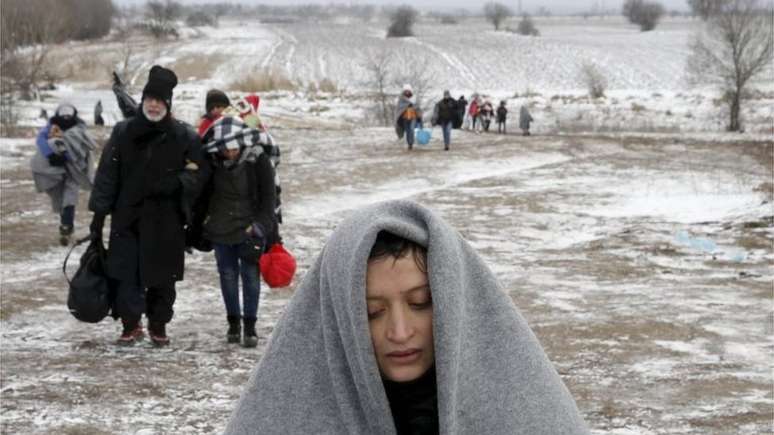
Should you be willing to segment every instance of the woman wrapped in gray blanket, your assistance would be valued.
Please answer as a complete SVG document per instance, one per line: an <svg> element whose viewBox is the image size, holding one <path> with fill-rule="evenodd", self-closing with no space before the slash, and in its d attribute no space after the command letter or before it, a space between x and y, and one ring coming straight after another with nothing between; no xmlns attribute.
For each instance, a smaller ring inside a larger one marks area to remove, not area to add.
<svg viewBox="0 0 774 435"><path fill-rule="evenodd" d="M461 235L430 210L410 201L390 201L359 209L337 227L286 307L225 431L229 434L531 434L585 434L589 433L573 399L526 322L483 261Z"/></svg>

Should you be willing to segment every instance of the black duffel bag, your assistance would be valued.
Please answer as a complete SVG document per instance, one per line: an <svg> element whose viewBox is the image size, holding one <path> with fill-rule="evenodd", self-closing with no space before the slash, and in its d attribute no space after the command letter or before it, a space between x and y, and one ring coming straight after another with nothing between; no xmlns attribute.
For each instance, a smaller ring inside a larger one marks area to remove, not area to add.
<svg viewBox="0 0 774 435"><path fill-rule="evenodd" d="M113 303L113 293L110 285L110 281L105 272L105 261L107 254L101 239L94 239L89 235L75 243L66 256L63 266L63 272L68 282L69 286L67 305L70 312L75 318L81 321L91 323L98 323L108 315ZM66 271L67 261L74 248L91 239L91 242L80 259L80 265L72 280L68 278Z"/></svg>

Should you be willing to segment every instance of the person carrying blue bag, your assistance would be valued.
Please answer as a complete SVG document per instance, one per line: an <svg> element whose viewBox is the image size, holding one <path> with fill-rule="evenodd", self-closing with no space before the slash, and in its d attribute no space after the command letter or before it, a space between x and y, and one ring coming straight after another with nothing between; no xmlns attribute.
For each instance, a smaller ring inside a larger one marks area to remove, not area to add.
<svg viewBox="0 0 774 435"><path fill-rule="evenodd" d="M457 105L457 101L452 98L449 91L445 90L443 94L443 99L437 102L434 108L432 119L432 125L440 125L442 129L444 145L444 150L448 151L449 149L451 138L451 131L454 124L460 122L457 118L460 116Z"/></svg>
<svg viewBox="0 0 774 435"><path fill-rule="evenodd" d="M405 135L407 145L409 150L413 149L414 141L414 130L418 123L421 123L420 111L413 97L413 91L410 85L405 84L402 93L399 97L396 106L395 123L396 133L399 139Z"/></svg>

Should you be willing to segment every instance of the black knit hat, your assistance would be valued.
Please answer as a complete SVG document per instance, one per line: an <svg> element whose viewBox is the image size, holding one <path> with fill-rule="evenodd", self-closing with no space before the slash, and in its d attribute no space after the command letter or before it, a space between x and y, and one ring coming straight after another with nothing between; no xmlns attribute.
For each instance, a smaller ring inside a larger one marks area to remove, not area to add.
<svg viewBox="0 0 774 435"><path fill-rule="evenodd" d="M177 77L174 72L155 64L150 70L147 84L144 86L142 97L151 96L163 100L167 106L167 110L171 110L171 105L173 92L172 91L178 82Z"/></svg>
<svg viewBox="0 0 774 435"><path fill-rule="evenodd" d="M221 106L226 107L230 106L230 100L224 92L217 89L212 89L207 92L206 96L205 105L207 114L216 106Z"/></svg>

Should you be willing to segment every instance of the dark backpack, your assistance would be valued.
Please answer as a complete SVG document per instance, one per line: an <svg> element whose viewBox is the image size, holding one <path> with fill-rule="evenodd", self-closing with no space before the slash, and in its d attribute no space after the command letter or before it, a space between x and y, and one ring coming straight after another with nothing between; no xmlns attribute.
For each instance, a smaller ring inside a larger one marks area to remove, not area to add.
<svg viewBox="0 0 774 435"><path fill-rule="evenodd" d="M110 281L105 272L105 261L107 254L101 240L92 240L90 235L75 243L66 256L63 266L63 272L69 284L67 303L68 309L73 316L80 321L91 323L98 323L108 315L113 304L114 295L110 285ZM71 281L67 276L66 267L68 259L74 248L91 239L91 242L80 259L80 266Z"/></svg>

